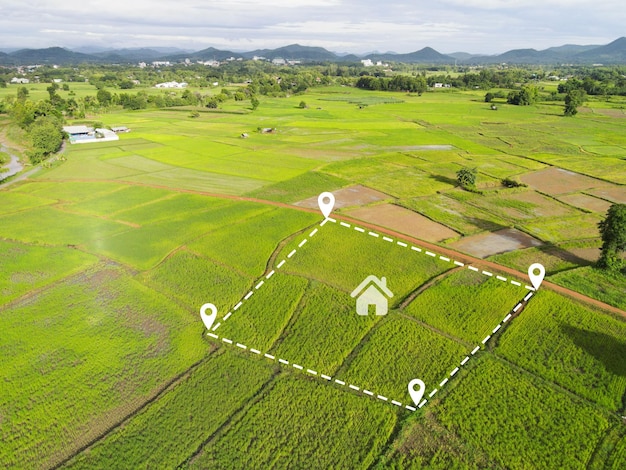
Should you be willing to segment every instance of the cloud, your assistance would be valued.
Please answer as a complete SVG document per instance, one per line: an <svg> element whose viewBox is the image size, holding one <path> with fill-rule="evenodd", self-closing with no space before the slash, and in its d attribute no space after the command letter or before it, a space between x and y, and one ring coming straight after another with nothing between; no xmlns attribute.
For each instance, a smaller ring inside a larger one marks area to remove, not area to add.
<svg viewBox="0 0 626 470"><path fill-rule="evenodd" d="M539 49L566 43L603 44L622 35L626 12L620 1L610 0L595 3L584 0L445 0L418 3L406 0L259 0L234 0L219 3L202 0L109 0L105 3L93 0L23 0L0 6L0 32L3 47L47 47L53 45L76 47L87 45L104 47L173 46L201 49L210 46L240 50L282 46L291 43L322 46L332 50L366 52L374 49L408 52L430 46L442 52L465 50L472 52L495 53L513 48L532 47Z"/></svg>

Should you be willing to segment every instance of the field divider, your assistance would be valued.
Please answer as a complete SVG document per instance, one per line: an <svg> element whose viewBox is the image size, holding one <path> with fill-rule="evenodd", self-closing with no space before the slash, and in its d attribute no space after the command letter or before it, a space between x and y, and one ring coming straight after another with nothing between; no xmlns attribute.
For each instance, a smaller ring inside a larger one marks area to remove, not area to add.
<svg viewBox="0 0 626 470"><path fill-rule="evenodd" d="M212 329L207 335L226 344L233 345L240 349L249 353L261 356L271 361L300 370L311 376L320 377L324 380L361 394L370 396L410 411L416 411L426 405L428 398L423 399L417 406L405 405L396 400L390 400L386 397L338 379L333 380L332 376L312 370L266 353L261 353L258 349L250 348L241 343L235 343L227 338L218 336L214 332L253 297L253 294L267 284L271 277L296 255L301 248L329 222L337 225L384 241L398 247L422 254L436 260L459 267L463 267L489 278L493 277L505 283L508 279L460 262L430 251L424 250L417 246L365 229L354 224L350 224L328 217L321 221L318 227L311 231L308 236L300 240L297 246L270 271L263 279L255 281L254 287L242 297L234 307ZM464 358L439 384L439 389L435 388L429 394L430 399L454 377L470 360L492 337L497 331L501 330L505 323L525 305L535 293L535 289L530 286L524 286L529 292L497 326L492 329L493 333L489 335ZM520 282L510 280L511 284L519 287L523 287Z"/></svg>
<svg viewBox="0 0 626 470"><path fill-rule="evenodd" d="M213 327L211 331L216 331L232 316L234 312L241 308L254 294L257 291L269 281L274 274L286 264L288 260L292 259L297 253L299 249L303 247L310 239L318 233L319 228L316 228L310 232L308 236L300 240L296 248L295 248L284 258L277 264L275 269L273 269L259 280L255 281L254 287L242 297L232 309L227 312L221 320L221 322L216 323ZM323 220L319 225L319 227L323 227L328 221L336 222L336 220L328 218Z"/></svg>
<svg viewBox="0 0 626 470"><path fill-rule="evenodd" d="M359 396L367 396L382 402L388 403L393 406L406 409L410 411L416 411L415 407L410 405L406 405L399 401L390 399L383 395L378 394L367 389L338 379L334 379L331 375L324 374L317 371L276 356L261 352L257 349L248 347L248 346L225 337L221 337L209 331L206 335L224 344L228 344L248 353L263 357L275 364L280 364L284 366L291 366L292 369L298 369L301 373L310 377L314 377L327 382L334 383L341 387L340 389L347 391L351 390L358 393Z"/></svg>
<svg viewBox="0 0 626 470"><path fill-rule="evenodd" d="M471 353L465 356L455 368L439 383L439 387L432 390L428 396L432 398L435 393L449 383L452 378L469 362L482 347L486 347L486 343L493 338L493 335L504 328L505 324L512 318L513 314L517 313L521 308L525 306L534 294L534 291L528 293L521 301L517 303L503 319L492 329L492 333L489 334L482 340L481 344L475 346ZM429 399L425 399L419 406L419 408L423 407Z"/></svg>
<svg viewBox="0 0 626 470"><path fill-rule="evenodd" d="M364 233L376 238L392 243L399 247L408 249L417 252L446 263L451 263L460 267L465 267L470 270L489 278L494 278L503 282L508 282L518 287L522 287L522 283L514 280L510 280L500 275L495 276L492 272L480 269L471 265L462 263L458 261L432 251L425 250L417 246L409 244L401 240L397 240L390 237L368 229L367 230L354 224L351 225L344 222L339 222L338 226L354 230L360 233ZM337 219L327 218L320 226L328 222L337 223ZM532 292L536 290L531 286L525 284L524 288Z"/></svg>

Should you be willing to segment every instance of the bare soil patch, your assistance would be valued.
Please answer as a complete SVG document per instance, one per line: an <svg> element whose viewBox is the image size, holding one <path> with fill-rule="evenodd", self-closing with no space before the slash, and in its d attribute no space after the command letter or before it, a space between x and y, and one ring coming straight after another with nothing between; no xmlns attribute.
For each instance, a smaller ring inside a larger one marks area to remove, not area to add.
<svg viewBox="0 0 626 470"><path fill-rule="evenodd" d="M520 176L521 181L535 189L551 195L556 195L575 192L593 188L609 188L609 184L584 175L559 168L552 167Z"/></svg>
<svg viewBox="0 0 626 470"><path fill-rule="evenodd" d="M481 258L485 258L492 255L504 253L525 248L540 246L542 242L519 230L507 228L495 232L485 233L467 237L451 244L453 248Z"/></svg>
<svg viewBox="0 0 626 470"><path fill-rule="evenodd" d="M583 194L572 194L560 197L559 196L559 200L570 205L592 211L600 213L605 213L612 204L602 199L587 195Z"/></svg>
<svg viewBox="0 0 626 470"><path fill-rule="evenodd" d="M346 207L368 205L366 204L392 198L389 195L360 185L356 185L337 190L332 192L335 197L335 209ZM295 203L293 204L297 206L318 209L318 196L315 196Z"/></svg>
<svg viewBox="0 0 626 470"><path fill-rule="evenodd" d="M452 238L459 237L458 233L415 212L392 204L382 204L371 207L356 209L345 213L349 216L392 229L405 234L421 239L433 242L437 242Z"/></svg>
<svg viewBox="0 0 626 470"><path fill-rule="evenodd" d="M626 187L621 186L615 186L611 187L605 187L591 191L587 191L593 195L605 199L618 203L626 203Z"/></svg>
<svg viewBox="0 0 626 470"><path fill-rule="evenodd" d="M599 259L601 251L600 248L596 248L590 247L592 248L575 248L567 249L567 252L574 254L577 258L583 259L592 263L594 263Z"/></svg>
<svg viewBox="0 0 626 470"><path fill-rule="evenodd" d="M618 118L626 118L626 113L624 110L618 109L612 109L594 108L593 111L594 113L604 115L609 117Z"/></svg>

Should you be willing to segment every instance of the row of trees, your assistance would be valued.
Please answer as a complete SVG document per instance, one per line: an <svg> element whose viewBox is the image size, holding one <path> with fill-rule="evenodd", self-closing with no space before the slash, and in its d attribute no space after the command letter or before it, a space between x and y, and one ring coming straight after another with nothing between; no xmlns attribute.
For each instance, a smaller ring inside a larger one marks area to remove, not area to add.
<svg viewBox="0 0 626 470"><path fill-rule="evenodd" d="M25 131L31 143L31 149L27 153L32 163L37 164L59 149L63 140L63 109L66 105L65 100L60 100L56 92L56 87L48 87L50 98L35 102L29 99L29 93L27 87L19 87L17 94L17 98L13 101L8 110L13 122Z"/></svg>
<svg viewBox="0 0 626 470"><path fill-rule="evenodd" d="M359 88L370 90L401 91L401 92L422 93L427 90L427 83L425 78L422 76L397 75L391 78L370 76L361 76L356 82L355 86Z"/></svg>

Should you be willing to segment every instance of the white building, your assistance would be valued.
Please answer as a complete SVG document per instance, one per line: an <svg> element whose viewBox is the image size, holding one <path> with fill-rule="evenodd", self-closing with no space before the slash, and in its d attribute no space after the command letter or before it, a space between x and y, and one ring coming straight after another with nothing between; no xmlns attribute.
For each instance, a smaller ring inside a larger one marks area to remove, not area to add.
<svg viewBox="0 0 626 470"><path fill-rule="evenodd" d="M365 59L361 60L361 62L364 67L369 67L374 66L374 64L371 59Z"/></svg>
<svg viewBox="0 0 626 470"><path fill-rule="evenodd" d="M28 80L30 79L24 78L13 77L10 82L10 83L17 84L27 84L31 81Z"/></svg>
<svg viewBox="0 0 626 470"><path fill-rule="evenodd" d="M183 88L187 87L188 84L185 82L180 82L173 81L169 82L165 82L161 83L155 85L155 88Z"/></svg>

